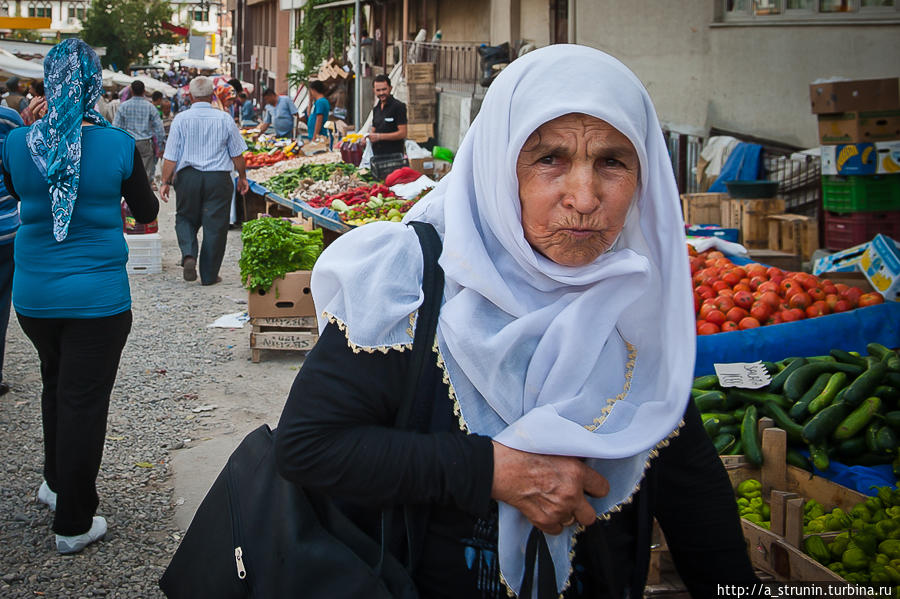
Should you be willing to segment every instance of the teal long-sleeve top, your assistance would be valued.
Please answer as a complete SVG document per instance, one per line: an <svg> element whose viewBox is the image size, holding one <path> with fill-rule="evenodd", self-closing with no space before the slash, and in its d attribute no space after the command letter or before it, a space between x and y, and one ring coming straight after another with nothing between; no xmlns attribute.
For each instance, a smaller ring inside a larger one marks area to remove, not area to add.
<svg viewBox="0 0 900 599"><path fill-rule="evenodd" d="M113 127L83 126L82 131L82 155L79 187L66 238L60 243L54 238L48 185L33 161L25 140L29 127L21 127L10 132L2 151L3 171L10 190L20 201L21 226L16 237L14 254L15 264L12 299L16 312L34 318L99 318L114 315L131 309L131 297L126 267L128 250L123 231L120 200L123 196L138 222L151 222L158 214L158 201L152 191L132 137L124 131Z"/></svg>

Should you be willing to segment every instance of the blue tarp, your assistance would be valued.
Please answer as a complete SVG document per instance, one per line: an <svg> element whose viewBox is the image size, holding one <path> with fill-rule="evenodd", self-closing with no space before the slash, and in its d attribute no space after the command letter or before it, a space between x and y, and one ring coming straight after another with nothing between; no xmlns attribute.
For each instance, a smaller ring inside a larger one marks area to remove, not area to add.
<svg viewBox="0 0 900 599"><path fill-rule="evenodd" d="M762 149L760 145L741 142L732 150L718 177L708 190L711 193L727 193L725 182L738 180L743 181L753 181L762 179L763 164L761 159Z"/></svg>
<svg viewBox="0 0 900 599"><path fill-rule="evenodd" d="M822 471L814 468L814 474L832 481L843 486L857 491L866 495L873 496L877 495L877 487L889 486L894 487L897 483L897 479L894 475L890 464L874 466L849 466L831 460L828 470ZM809 458L809 453L802 449L800 453Z"/></svg>

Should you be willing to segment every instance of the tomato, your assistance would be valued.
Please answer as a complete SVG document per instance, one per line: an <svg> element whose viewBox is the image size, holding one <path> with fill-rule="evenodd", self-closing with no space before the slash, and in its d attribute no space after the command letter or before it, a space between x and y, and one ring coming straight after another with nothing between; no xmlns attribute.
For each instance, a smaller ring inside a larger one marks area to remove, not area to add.
<svg viewBox="0 0 900 599"><path fill-rule="evenodd" d="M732 270L731 272L738 276L739 280L742 279L747 278L747 273L745 269L739 266L735 266Z"/></svg>
<svg viewBox="0 0 900 599"><path fill-rule="evenodd" d="M726 288L719 291L717 295L720 296L726 296L730 298L731 298L735 292L731 289Z"/></svg>
<svg viewBox="0 0 900 599"><path fill-rule="evenodd" d="M751 308L754 300L752 294L748 291L740 291L735 293L733 298L735 305L746 310Z"/></svg>
<svg viewBox="0 0 900 599"><path fill-rule="evenodd" d="M689 243L688 242L687 247L687 248L689 256L693 257L697 256L697 252L695 247L694 249L694 246Z"/></svg>
<svg viewBox="0 0 900 599"><path fill-rule="evenodd" d="M779 312L783 322L793 322L800 319L793 309L786 309Z"/></svg>
<svg viewBox="0 0 900 599"><path fill-rule="evenodd" d="M873 292L871 293L867 293L860 296L858 304L859 307L866 307L870 306L884 303L884 300L881 294L877 292Z"/></svg>
<svg viewBox="0 0 900 599"><path fill-rule="evenodd" d="M781 311L777 312L776 312L771 316L770 321L772 321L768 324L779 324L783 322L784 322L783 317L783 315Z"/></svg>
<svg viewBox="0 0 900 599"><path fill-rule="evenodd" d="M739 323L739 328L742 330L753 328L757 328L760 326L760 322L756 318L749 316L742 319Z"/></svg>
<svg viewBox="0 0 900 599"><path fill-rule="evenodd" d="M855 308L858 304L859 300L863 294L861 288L855 287L849 287L846 291L842 293L843 297L850 302L851 306Z"/></svg>
<svg viewBox="0 0 900 599"><path fill-rule="evenodd" d="M699 320L705 320L710 311L718 309L717 308L712 299L708 299L703 301L701 306L697 314Z"/></svg>
<svg viewBox="0 0 900 599"><path fill-rule="evenodd" d="M722 252L718 251L710 251L708 255L708 258L713 259L721 258L725 258L724 254Z"/></svg>
<svg viewBox="0 0 900 599"><path fill-rule="evenodd" d="M761 301L757 301L752 307L750 311L751 316L761 323L766 321L771 316L772 308L767 304Z"/></svg>
<svg viewBox="0 0 900 599"><path fill-rule="evenodd" d="M759 276L767 278L767 268L760 264L756 263L752 263L745 266L745 269L750 277Z"/></svg>
<svg viewBox="0 0 900 599"><path fill-rule="evenodd" d="M763 283L758 287L757 291L764 292L762 293L769 292L774 292L777 294L779 288L778 284L771 280Z"/></svg>
<svg viewBox="0 0 900 599"><path fill-rule="evenodd" d="M725 273L722 277L722 281L726 283L730 287L732 287L740 282L741 277L740 277L732 271Z"/></svg>
<svg viewBox="0 0 900 599"><path fill-rule="evenodd" d="M781 283L785 278L786 277L779 275L777 275L770 278L770 281L776 284L776 285L780 285Z"/></svg>
<svg viewBox="0 0 900 599"><path fill-rule="evenodd" d="M825 299L826 295L823 290L819 287L814 287L806 291L813 301L821 301Z"/></svg>
<svg viewBox="0 0 900 599"><path fill-rule="evenodd" d="M791 308L797 308L805 310L807 308L812 304L812 299L808 293L804 292L798 292L789 297L789 304Z"/></svg>
<svg viewBox="0 0 900 599"><path fill-rule="evenodd" d="M726 321L725 313L717 309L715 309L708 312L705 320L710 323L720 326Z"/></svg>
<svg viewBox="0 0 900 599"><path fill-rule="evenodd" d="M735 285L733 289L736 294L739 291L743 291L750 292L751 290L750 288L749 283L739 283L738 285Z"/></svg>
<svg viewBox="0 0 900 599"><path fill-rule="evenodd" d="M787 278L780 283L780 288L782 295L787 296L787 293L792 289L798 286L802 288L802 285L801 285L793 279Z"/></svg>
<svg viewBox="0 0 900 599"><path fill-rule="evenodd" d="M707 335L714 334L720 332L719 326L710 322L702 321L702 324L698 323L697 331L699 335Z"/></svg>
<svg viewBox="0 0 900 599"><path fill-rule="evenodd" d="M834 284L834 285L837 291L837 293L843 295L844 292L849 289L849 286L845 284L841 283Z"/></svg>
<svg viewBox="0 0 900 599"><path fill-rule="evenodd" d="M828 308L824 301L818 301L813 303L813 304L806 308L806 314L808 318L813 318L825 315L829 313Z"/></svg>
<svg viewBox="0 0 900 599"><path fill-rule="evenodd" d="M717 292L721 290L729 288L731 286L723 280L717 280L712 283L711 287Z"/></svg>
<svg viewBox="0 0 900 599"><path fill-rule="evenodd" d="M795 320L800 320L805 319L806 315L805 311L801 309L797 308L793 308L789 310L795 317Z"/></svg>
<svg viewBox="0 0 900 599"><path fill-rule="evenodd" d="M767 275L770 279L776 276L784 276L784 271L776 267L769 267L766 271Z"/></svg>
<svg viewBox="0 0 900 599"><path fill-rule="evenodd" d="M726 314L726 320L734 322L740 322L740 320L748 316L750 314L744 309L736 306L736 307L730 309Z"/></svg>
<svg viewBox="0 0 900 599"><path fill-rule="evenodd" d="M696 257L691 257L690 262L691 274L693 275L700 271L703 267L703 260Z"/></svg>
<svg viewBox="0 0 900 599"><path fill-rule="evenodd" d="M715 297L716 293L714 292L712 288L706 285L700 285L694 290L699 294L701 298L706 299Z"/></svg>
<svg viewBox="0 0 900 599"><path fill-rule="evenodd" d="M788 300L795 295L799 293L804 293L802 285L796 284L789 288L784 294L785 299Z"/></svg>
<svg viewBox="0 0 900 599"><path fill-rule="evenodd" d="M844 312L848 311L852 309L850 302L845 299L841 299L836 302L834 309L834 312L837 313Z"/></svg>
<svg viewBox="0 0 900 599"><path fill-rule="evenodd" d="M821 286L826 295L834 294L838 294L837 286L829 282L825 282L828 280L824 280L820 282Z"/></svg>
<svg viewBox="0 0 900 599"><path fill-rule="evenodd" d="M750 281L750 286L751 290L757 290L760 286L768 281L765 277L759 276L753 276Z"/></svg>
<svg viewBox="0 0 900 599"><path fill-rule="evenodd" d="M730 297L726 295L720 295L712 300L716 308L724 313L731 309L735 304L734 300Z"/></svg>
<svg viewBox="0 0 900 599"><path fill-rule="evenodd" d="M833 294L827 294L824 300L826 304L830 310L835 311L837 303L840 299L839 295Z"/></svg>
<svg viewBox="0 0 900 599"><path fill-rule="evenodd" d="M738 323L729 321L727 321L721 325L721 332L727 332L740 330Z"/></svg>
<svg viewBox="0 0 900 599"><path fill-rule="evenodd" d="M767 304L774 310L780 305L781 299L778 294L773 291L764 291L761 295L759 300Z"/></svg>

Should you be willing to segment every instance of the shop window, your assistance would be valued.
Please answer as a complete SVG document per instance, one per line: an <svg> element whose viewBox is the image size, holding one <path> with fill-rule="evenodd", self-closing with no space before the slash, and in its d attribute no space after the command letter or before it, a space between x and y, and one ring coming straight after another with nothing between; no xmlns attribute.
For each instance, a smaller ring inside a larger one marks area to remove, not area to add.
<svg viewBox="0 0 900 599"><path fill-rule="evenodd" d="M900 22L900 0L721 0L724 10L722 20L730 24L758 24L775 23L779 21L789 21L793 24L831 22L847 22L876 20L881 21Z"/></svg>
<svg viewBox="0 0 900 599"><path fill-rule="evenodd" d="M86 8L79 5L70 5L68 8L68 15L69 19L77 19L81 21L85 20Z"/></svg>
<svg viewBox="0 0 900 599"><path fill-rule="evenodd" d="M28 17L48 18L52 18L52 8L49 4L45 4L39 5L32 4L28 6Z"/></svg>
<svg viewBox="0 0 900 599"><path fill-rule="evenodd" d="M200 9L190 10L191 14L191 19L194 21L199 21L204 22L209 20L209 9L203 10Z"/></svg>

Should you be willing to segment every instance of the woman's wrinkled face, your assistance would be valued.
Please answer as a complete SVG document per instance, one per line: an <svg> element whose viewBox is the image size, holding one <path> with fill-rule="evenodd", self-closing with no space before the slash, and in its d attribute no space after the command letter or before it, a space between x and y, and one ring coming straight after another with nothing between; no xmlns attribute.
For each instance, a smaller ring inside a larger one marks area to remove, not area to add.
<svg viewBox="0 0 900 599"><path fill-rule="evenodd" d="M604 121L584 114L566 114L541 125L524 143L516 164L524 236L534 249L552 261L565 266L581 266L591 263L611 246L623 228L628 209L639 182L639 157L627 137Z"/></svg>

